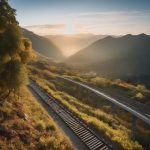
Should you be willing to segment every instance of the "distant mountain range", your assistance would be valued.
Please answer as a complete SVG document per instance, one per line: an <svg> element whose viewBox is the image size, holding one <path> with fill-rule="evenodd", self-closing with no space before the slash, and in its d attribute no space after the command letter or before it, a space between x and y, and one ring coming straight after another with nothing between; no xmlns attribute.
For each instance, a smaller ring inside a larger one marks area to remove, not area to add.
<svg viewBox="0 0 150 150"><path fill-rule="evenodd" d="M143 34L137 35L131 35L129 34L124 36L115 38L110 36L107 37L99 40L95 42L89 46L81 50L67 59L65 63L74 64L85 66L84 67L97 72L103 75L117 78L124 77L148 77L150 81L150 36L148 35Z"/></svg>
<svg viewBox="0 0 150 150"><path fill-rule="evenodd" d="M88 46L94 42L99 39L101 39L107 36L108 35L102 35L86 34L78 34L74 35L52 35L44 36L49 39L59 47L66 56L67 56L71 55Z"/></svg>
<svg viewBox="0 0 150 150"><path fill-rule="evenodd" d="M106 35L100 36L101 35L84 34L72 36L62 36L58 35L54 36L47 36L47 38L37 35L25 29L22 29L24 37L29 38L32 42L34 50L43 55L54 60L63 61L65 58L60 49L64 49L65 52L65 46L67 51L71 50L71 46L75 46L77 52L69 57L64 61L65 63L80 66L90 71L93 71L112 78L118 78L131 79L136 81L143 82L150 85L150 36L145 34L135 35L130 35L130 34L120 37L104 36ZM79 50L79 49L86 46L88 47Z"/></svg>
<svg viewBox="0 0 150 150"><path fill-rule="evenodd" d="M41 36L37 35L34 33L25 29L22 29L23 36L30 39L32 42L33 49L41 54L45 56L59 61L64 59L64 56L61 51L53 42L46 38Z"/></svg>

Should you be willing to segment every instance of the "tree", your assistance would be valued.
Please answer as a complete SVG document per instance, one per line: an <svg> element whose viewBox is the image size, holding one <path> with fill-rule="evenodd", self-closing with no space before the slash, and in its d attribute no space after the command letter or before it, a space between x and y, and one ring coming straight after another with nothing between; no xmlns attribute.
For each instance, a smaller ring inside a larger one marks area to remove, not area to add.
<svg viewBox="0 0 150 150"><path fill-rule="evenodd" d="M10 7L8 3L8 0L0 0L0 29L1 31L5 29L8 25L12 24L19 25L17 20L16 19L15 15L16 17L16 10Z"/></svg>
<svg viewBox="0 0 150 150"><path fill-rule="evenodd" d="M16 92L20 87L21 86L26 84L27 82L27 77L26 64L31 57L32 59L32 43L27 39L23 38L21 31L21 30L15 16L16 14L16 10L10 7L7 0L0 0L0 97L1 101L5 100L11 92L17 93Z"/></svg>

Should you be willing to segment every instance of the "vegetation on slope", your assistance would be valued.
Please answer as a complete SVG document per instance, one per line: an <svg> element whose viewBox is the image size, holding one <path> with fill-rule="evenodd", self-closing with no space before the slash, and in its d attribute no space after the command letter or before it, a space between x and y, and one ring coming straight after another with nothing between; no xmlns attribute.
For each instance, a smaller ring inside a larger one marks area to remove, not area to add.
<svg viewBox="0 0 150 150"><path fill-rule="evenodd" d="M120 149L134 149L132 150L142 149L142 146L138 143L132 138L132 134L130 129L131 125L130 123L131 119L131 116L118 108L116 108L112 111L112 106L104 101L102 100L92 99L88 98L87 93L84 93L85 91L79 93L75 91L75 87L58 80L56 77L55 73L53 73L57 70L51 72L50 70L51 66L49 64L49 69L45 64L45 69L43 69L43 66L37 65L36 67L39 66L37 69L32 66L29 67L31 72L30 73L32 79L36 81L43 89L54 97L59 101L66 107L76 115L83 119L84 121L96 130L101 134L105 135L107 137L117 144ZM149 130L145 130L145 132L143 128L139 128L144 132L142 134L147 135L149 138L149 134L150 136ZM144 138L145 145L148 144L148 139ZM36 73L38 75L34 76L32 75ZM42 70L40 67L42 66ZM142 135L140 135L141 137L142 139Z"/></svg>
<svg viewBox="0 0 150 150"><path fill-rule="evenodd" d="M22 150L27 150L31 149L36 150L43 150L41 149L50 150L48 149L57 150L71 150L73 149L71 145L71 144L67 138L63 136L52 119L49 116L41 107L35 99L26 88L22 88L21 90L23 91L20 96L20 100L15 98L12 94L3 107L0 108L0 149L17 150L21 149Z"/></svg>
<svg viewBox="0 0 150 150"><path fill-rule="evenodd" d="M87 74L87 71L81 68L72 67L64 64L58 64L51 61L46 61L41 59L43 58L39 58L40 61L32 61L30 64L34 66L34 73L38 73L38 70L36 71L35 67L40 69L43 70L43 74L45 72L44 78L51 79L48 76L53 73L53 75L57 74L67 76L65 77L71 78L76 81L81 82L94 87L95 88L103 90L106 90L108 93L126 97L147 105L150 105L150 92L149 88L142 84L135 84L130 81L126 81L118 79L110 79L104 76L101 76L92 72L88 72ZM59 82L58 83L56 82L55 84L58 84Z"/></svg>
<svg viewBox="0 0 150 150"><path fill-rule="evenodd" d="M121 95L127 98L129 98L144 104L146 105L150 105L150 91L147 87L142 84L134 84L127 82L124 81L119 79L111 79L104 77L102 77L98 75L86 75L76 74L76 76L67 76L77 81L82 82L94 87L102 90L102 89L111 94L113 94L112 93L120 96Z"/></svg>
<svg viewBox="0 0 150 150"><path fill-rule="evenodd" d="M32 52L32 43L27 39L23 38L19 25L15 17L16 13L16 10L10 7L7 0L1 0L0 3L0 149L5 150L50 150L64 150L68 149L69 150L73 149L70 143L60 132L56 126L54 122L48 115L40 106L27 90L26 88L22 88L27 84L27 71L26 66L29 59L33 57Z"/></svg>
<svg viewBox="0 0 150 150"><path fill-rule="evenodd" d="M31 42L27 39L23 39L19 25L15 17L16 13L16 10L10 7L7 1L8 0L1 0L0 3L0 54L0 104L3 105L5 101L5 100L12 92L16 94L21 86L26 84L27 82L27 77L26 64L31 57L32 59L32 46Z"/></svg>

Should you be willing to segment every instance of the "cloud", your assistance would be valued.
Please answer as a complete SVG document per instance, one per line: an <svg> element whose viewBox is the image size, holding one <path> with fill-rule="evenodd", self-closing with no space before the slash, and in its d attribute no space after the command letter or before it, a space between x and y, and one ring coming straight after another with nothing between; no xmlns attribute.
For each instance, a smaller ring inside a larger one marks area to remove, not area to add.
<svg viewBox="0 0 150 150"><path fill-rule="evenodd" d="M77 13L69 14L68 17L74 18L74 22L79 22L84 28L87 32L91 32L97 34L127 34L125 33L138 34L144 32L148 34L150 34L148 29L150 25L150 11L148 10L144 10L146 11L116 11L98 12L91 12Z"/></svg>
<svg viewBox="0 0 150 150"><path fill-rule="evenodd" d="M44 25L36 25L24 26L24 28L47 28L51 29L60 28L64 28L64 24L46 24Z"/></svg>
<svg viewBox="0 0 150 150"><path fill-rule="evenodd" d="M149 28L150 24L150 11L147 10L143 11L116 11L92 12L76 13L68 14L60 16L57 22L61 22L57 24L33 25L23 27L34 32L37 34L43 35L60 34L64 34L65 26L69 22L71 22L74 26L76 33L84 33L105 34L127 34L125 33L138 34L144 32L148 34L150 34Z"/></svg>
<svg viewBox="0 0 150 150"><path fill-rule="evenodd" d="M43 25L37 25L23 26L23 28L27 28L26 29L31 31L37 34L42 35L56 34L60 34L63 33L65 25L66 24L47 24Z"/></svg>
<svg viewBox="0 0 150 150"><path fill-rule="evenodd" d="M105 11L101 12L103 11L95 12L88 12L78 13L74 13L66 15L67 16L76 17L74 16L81 17L85 17L85 16L89 17L92 16L90 17L97 16L103 16L118 15L124 16L133 15L149 15L150 14L150 10L144 10L146 11L142 10L144 11Z"/></svg>

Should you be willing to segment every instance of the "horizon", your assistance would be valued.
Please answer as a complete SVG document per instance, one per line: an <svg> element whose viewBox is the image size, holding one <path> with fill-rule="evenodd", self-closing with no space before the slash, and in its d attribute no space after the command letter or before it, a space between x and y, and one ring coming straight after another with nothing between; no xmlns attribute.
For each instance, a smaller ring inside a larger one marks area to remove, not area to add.
<svg viewBox="0 0 150 150"><path fill-rule="evenodd" d="M72 1L64 0L61 1L57 0L48 0L42 1L37 0L36 3L28 0L24 1L14 0L9 0L10 4L17 10L17 18L21 26L39 35L45 36L46 35L66 35L87 34L85 33L100 35L120 35L131 34L136 35L141 33L150 34L150 28L149 30L150 22L150 1L146 0L141 1L139 0L130 1L128 0L126 2L122 1L112 0L113 1L105 0L107 1L101 0L87 0L86 2L83 0L79 1L75 1L71 0Z"/></svg>
<svg viewBox="0 0 150 150"><path fill-rule="evenodd" d="M61 33L63 34L59 33L61 34L57 33L59 34L55 33L57 34L48 34L42 35L38 33L36 33L36 31L29 29L28 30L26 26L24 27L20 27L23 28L31 32L33 32L33 33L38 35L41 36L45 37L50 36L59 36L70 37L74 37L82 35L86 35L97 36L102 36L100 35L108 37L106 36L114 36L114 38L117 38L123 36L130 35L135 36L144 34L150 36L150 33L148 34L144 32L140 32L136 34L129 33L121 34L116 35L118 34L102 34L88 33L89 32L85 33L81 33L69 34Z"/></svg>

